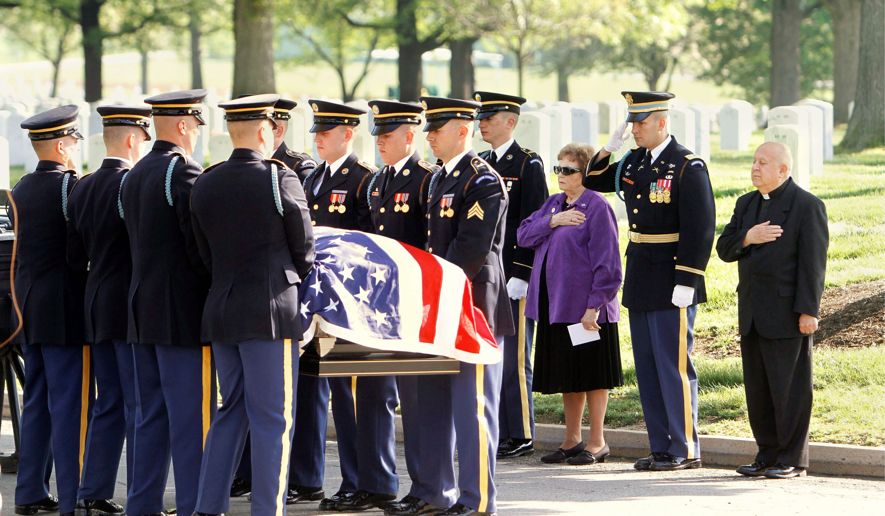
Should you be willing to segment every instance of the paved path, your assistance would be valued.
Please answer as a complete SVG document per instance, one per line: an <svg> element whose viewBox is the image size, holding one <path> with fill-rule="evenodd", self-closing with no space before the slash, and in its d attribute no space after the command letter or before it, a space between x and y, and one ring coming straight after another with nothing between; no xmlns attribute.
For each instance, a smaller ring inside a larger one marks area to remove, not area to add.
<svg viewBox="0 0 885 516"><path fill-rule="evenodd" d="M498 510L501 515L652 515L713 515L730 514L753 515L822 514L842 516L881 514L885 505L885 482L878 480L820 476L810 476L803 479L783 480L748 479L735 474L732 469L706 468L678 473L641 473L633 470L632 461L618 460L586 467L542 465L535 455L499 463L497 478L499 486ZM0 477L1 515L12 515L15 475L4 474ZM340 481L336 448L332 441L327 448L326 486L330 495ZM289 515L317 515L316 504L299 504L289 507ZM230 515L249 515L249 507L245 497L232 501ZM12 442L7 421L0 437L0 450L9 450ZM409 489L400 447L398 466L403 484L400 495ZM123 500L125 473L121 467L118 477L117 498ZM174 499L174 486L170 478L167 497L170 507ZM382 514L376 511L364 514Z"/></svg>

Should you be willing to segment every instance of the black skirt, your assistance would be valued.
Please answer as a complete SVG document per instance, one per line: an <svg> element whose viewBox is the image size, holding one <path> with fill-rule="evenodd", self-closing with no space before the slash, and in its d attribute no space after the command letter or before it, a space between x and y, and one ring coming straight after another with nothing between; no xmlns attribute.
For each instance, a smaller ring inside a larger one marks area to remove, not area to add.
<svg viewBox="0 0 885 516"><path fill-rule="evenodd" d="M602 389L610 389L623 385L624 381L620 358L618 327L617 323L600 323L600 340L576 346L572 345L566 323L549 323L549 304L544 267L542 266L538 307L539 317L536 326L535 350L532 391L546 394L580 392Z"/></svg>

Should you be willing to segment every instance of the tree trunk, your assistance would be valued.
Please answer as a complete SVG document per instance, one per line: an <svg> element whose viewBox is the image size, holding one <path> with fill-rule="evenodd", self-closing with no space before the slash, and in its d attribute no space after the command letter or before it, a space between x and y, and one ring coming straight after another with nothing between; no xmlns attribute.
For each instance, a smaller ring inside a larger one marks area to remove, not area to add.
<svg viewBox="0 0 885 516"><path fill-rule="evenodd" d="M423 49L418 37L416 9L416 0L397 0L396 23L397 39L399 55L398 62L399 101L416 101L420 97L423 84L423 74L422 59Z"/></svg>
<svg viewBox="0 0 885 516"><path fill-rule="evenodd" d="M557 64L556 71L557 80L558 100L564 102L570 102L569 82L570 72L570 68L566 65L562 63Z"/></svg>
<svg viewBox="0 0 885 516"><path fill-rule="evenodd" d="M149 78L148 80L149 72L149 51L146 46L138 49L140 57L140 76L141 90L143 95L148 95Z"/></svg>
<svg viewBox="0 0 885 516"><path fill-rule="evenodd" d="M200 19L200 14L198 9L192 9L190 14L189 23L191 60L191 89L203 88L203 80L201 56L201 36L202 38Z"/></svg>
<svg viewBox="0 0 885 516"><path fill-rule="evenodd" d="M839 123L847 122L849 118L849 105L853 100L857 85L859 57L859 39L861 24L861 10L862 2L857 0L830 0L825 3L831 16L833 25L834 89L833 107L834 111L834 122Z"/></svg>
<svg viewBox="0 0 885 516"><path fill-rule="evenodd" d="M84 96L86 102L95 102L101 99L103 95L102 88L102 74L103 36L99 18L100 11L104 0L81 0L80 5L80 22L82 38L84 65Z"/></svg>
<svg viewBox="0 0 885 516"><path fill-rule="evenodd" d="M771 72L769 107L774 107L792 104L799 100L801 95L800 84L801 71L800 60L800 44L801 24L803 17L801 6L801 0L773 0L772 5L772 28L770 40Z"/></svg>
<svg viewBox="0 0 885 516"><path fill-rule="evenodd" d="M859 48L859 62L865 64L859 68L856 92L854 100L855 103L845 136L840 145L840 150L853 151L885 145L885 35L880 24L885 17L885 0L863 0Z"/></svg>
<svg viewBox="0 0 885 516"><path fill-rule="evenodd" d="M475 87L475 71L472 57L473 45L479 38L470 38L453 40L448 44L451 51L450 72L450 79L451 89L450 96L454 98L467 99L471 98Z"/></svg>
<svg viewBox="0 0 885 516"><path fill-rule="evenodd" d="M275 92L273 24L274 15L273 0L234 0L234 33L235 41L234 74L232 93L233 97L244 94L255 94Z"/></svg>
<svg viewBox="0 0 885 516"><path fill-rule="evenodd" d="M521 52L516 52L515 56L517 68L518 82L518 90L517 95L524 96L524 72L525 66L524 57Z"/></svg>
<svg viewBox="0 0 885 516"><path fill-rule="evenodd" d="M57 57L51 61L52 69L51 89L50 93L50 97L53 98L57 97L61 62L63 57L63 53L59 53Z"/></svg>

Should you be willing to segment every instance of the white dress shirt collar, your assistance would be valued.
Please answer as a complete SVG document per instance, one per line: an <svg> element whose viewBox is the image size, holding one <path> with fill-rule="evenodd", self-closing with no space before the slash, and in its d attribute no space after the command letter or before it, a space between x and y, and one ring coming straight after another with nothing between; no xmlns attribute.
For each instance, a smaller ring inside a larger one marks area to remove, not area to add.
<svg viewBox="0 0 885 516"><path fill-rule="evenodd" d="M394 177L400 172L411 157L411 155L407 155L399 161L393 165L394 171Z"/></svg>
<svg viewBox="0 0 885 516"><path fill-rule="evenodd" d="M444 166L447 177L451 173L460 161L466 154L470 152L470 149L466 149L447 162L446 162Z"/></svg>
<svg viewBox="0 0 885 516"><path fill-rule="evenodd" d="M346 154L341 157L333 162L328 164L330 171L329 177L332 177L341 167L345 161L346 161L350 154Z"/></svg>
<svg viewBox="0 0 885 516"><path fill-rule="evenodd" d="M651 156L651 163L655 162L666 147L672 140L672 136L668 135L668 137L660 144L654 148L650 150Z"/></svg>
<svg viewBox="0 0 885 516"><path fill-rule="evenodd" d="M516 140L512 137L502 145L498 147L493 150L494 155L493 157L496 161L502 159L505 155L508 150L513 144Z"/></svg>

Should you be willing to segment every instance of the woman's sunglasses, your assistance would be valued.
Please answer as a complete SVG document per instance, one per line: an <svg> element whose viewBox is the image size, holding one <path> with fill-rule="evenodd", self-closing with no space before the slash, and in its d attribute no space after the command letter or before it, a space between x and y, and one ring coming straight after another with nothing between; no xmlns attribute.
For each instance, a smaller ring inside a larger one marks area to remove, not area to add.
<svg viewBox="0 0 885 516"><path fill-rule="evenodd" d="M567 176L582 172L580 169L572 167L560 166L553 166L553 173L562 175Z"/></svg>

